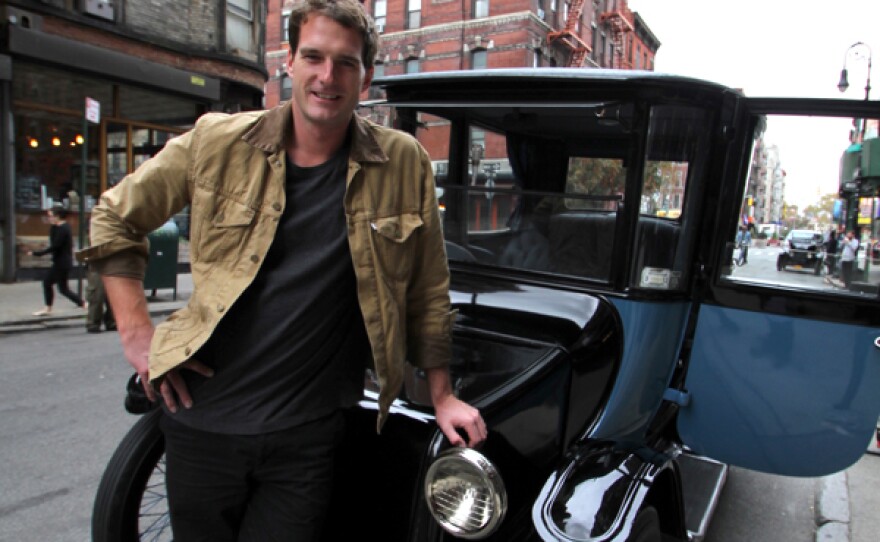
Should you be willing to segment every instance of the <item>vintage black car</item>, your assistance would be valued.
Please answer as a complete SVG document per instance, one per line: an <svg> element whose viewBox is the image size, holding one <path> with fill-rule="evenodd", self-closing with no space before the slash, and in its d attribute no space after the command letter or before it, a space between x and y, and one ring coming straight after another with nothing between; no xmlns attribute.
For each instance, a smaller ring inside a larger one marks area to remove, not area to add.
<svg viewBox="0 0 880 542"><path fill-rule="evenodd" d="M822 234L811 230L791 230L786 236L782 244L782 249L777 258L777 270L783 270L790 266L796 269L810 269L816 275L820 274L824 260L824 251Z"/></svg>
<svg viewBox="0 0 880 542"><path fill-rule="evenodd" d="M740 222L755 142L778 120L827 118L842 124L840 152L847 146L851 118L877 118L877 101L753 99L714 83L648 72L563 69L432 72L376 80L386 99L364 105L363 114L416 135L432 157L452 276L451 299L458 312L451 369L457 394L480 408L491 432L480 450L452 448L434 424L424 375L412 370L381 435L376 434L376 384L366 368L364 400L347 414L348 431L338 459L333 514L325 539L436 542L459 539L484 540L647 541L700 539L729 465L795 476L817 476L839 471L861 457L873 433L880 408L880 315L875 297L825 286L780 284L774 275L754 278L730 269L735 233ZM154 410L139 420L110 461L94 505L94 540L129 540L167 533L162 480L162 442Z"/></svg>

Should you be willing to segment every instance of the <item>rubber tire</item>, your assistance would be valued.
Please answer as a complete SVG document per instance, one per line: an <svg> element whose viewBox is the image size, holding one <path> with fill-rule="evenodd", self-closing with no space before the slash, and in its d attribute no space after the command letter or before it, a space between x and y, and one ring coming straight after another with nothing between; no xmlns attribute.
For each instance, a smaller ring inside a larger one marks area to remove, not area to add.
<svg viewBox="0 0 880 542"><path fill-rule="evenodd" d="M626 542L662 542L662 533L660 527L660 521L658 511L652 506L644 506L638 513L634 522L629 536Z"/></svg>
<svg viewBox="0 0 880 542"><path fill-rule="evenodd" d="M158 424L163 412L159 409L155 409L139 419L121 441L106 467L97 491L92 514L92 542L134 542L140 540L139 523L142 500L149 480L164 454L164 438ZM151 540L171 540L171 532L168 522L166 501L164 511L156 524L163 526L165 538L144 538ZM157 521L151 518L151 526Z"/></svg>
<svg viewBox="0 0 880 542"><path fill-rule="evenodd" d="M785 269L786 263L786 258L780 256L777 260L777 271L782 271Z"/></svg>

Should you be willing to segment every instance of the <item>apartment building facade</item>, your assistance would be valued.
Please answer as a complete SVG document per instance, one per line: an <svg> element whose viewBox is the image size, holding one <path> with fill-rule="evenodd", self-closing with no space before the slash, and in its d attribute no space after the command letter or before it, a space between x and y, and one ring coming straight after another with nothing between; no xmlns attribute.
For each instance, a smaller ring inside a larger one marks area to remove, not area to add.
<svg viewBox="0 0 880 542"><path fill-rule="evenodd" d="M644 20L629 8L626 0L364 0L365 7L374 18L381 35L380 49L376 61L376 76L421 72L486 68L545 67L599 68L653 70L654 57L660 44ZM266 23L266 66L269 76L265 91L265 106L270 107L290 97L290 82L284 71L284 62L287 52L287 15L295 0L268 0Z"/></svg>
<svg viewBox="0 0 880 542"><path fill-rule="evenodd" d="M3 155L0 161L0 280L11 283L23 268L46 265L26 254L36 241L45 241L48 230L44 208L62 203L72 211L70 218L75 233L89 219L89 211L99 194L160 149L168 139L190 127L206 111L236 111L261 108L267 74L264 64L265 2L254 0L167 0L162 2L131 0L8 0L0 5L0 111L4 120L0 136ZM78 213L81 202L85 213Z"/></svg>

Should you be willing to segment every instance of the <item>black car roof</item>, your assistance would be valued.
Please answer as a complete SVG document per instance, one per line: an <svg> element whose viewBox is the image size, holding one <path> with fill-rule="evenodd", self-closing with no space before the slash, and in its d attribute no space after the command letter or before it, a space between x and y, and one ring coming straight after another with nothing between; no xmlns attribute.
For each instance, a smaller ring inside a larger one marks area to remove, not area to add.
<svg viewBox="0 0 880 542"><path fill-rule="evenodd" d="M705 80L650 71L597 69L553 68L504 68L498 69L445 71L378 77L373 82L373 86L385 89L388 101L397 102L433 100L454 102L463 100L488 102L534 100L554 101L584 98L583 92L593 89L607 92L612 88L642 92L659 91L679 93L691 98L697 95L712 95L716 97L725 93L742 93L728 87Z"/></svg>

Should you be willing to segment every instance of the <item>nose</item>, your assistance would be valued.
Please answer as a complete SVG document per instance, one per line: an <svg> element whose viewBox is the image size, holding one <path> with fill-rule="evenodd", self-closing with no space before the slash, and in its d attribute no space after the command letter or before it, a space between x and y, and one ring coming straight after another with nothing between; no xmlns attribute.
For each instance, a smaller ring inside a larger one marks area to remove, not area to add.
<svg viewBox="0 0 880 542"><path fill-rule="evenodd" d="M321 81L325 82L329 82L333 80L335 65L332 59L326 58L322 64L318 75Z"/></svg>

